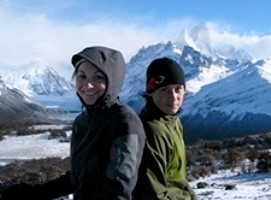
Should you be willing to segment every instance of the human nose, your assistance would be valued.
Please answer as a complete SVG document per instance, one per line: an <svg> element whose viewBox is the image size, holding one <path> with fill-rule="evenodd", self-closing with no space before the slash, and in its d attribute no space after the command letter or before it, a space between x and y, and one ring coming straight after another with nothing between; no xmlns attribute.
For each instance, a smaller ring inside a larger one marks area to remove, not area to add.
<svg viewBox="0 0 271 200"><path fill-rule="evenodd" d="M95 86L93 81L90 79L86 79L85 85L89 88L93 88Z"/></svg>
<svg viewBox="0 0 271 200"><path fill-rule="evenodd" d="M177 93L173 90L169 90L168 93L169 98L172 100L176 100L177 98Z"/></svg>

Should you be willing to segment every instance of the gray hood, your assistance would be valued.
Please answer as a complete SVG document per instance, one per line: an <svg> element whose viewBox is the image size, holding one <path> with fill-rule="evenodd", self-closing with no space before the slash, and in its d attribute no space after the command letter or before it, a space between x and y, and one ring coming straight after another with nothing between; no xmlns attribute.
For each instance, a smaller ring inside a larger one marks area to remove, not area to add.
<svg viewBox="0 0 271 200"><path fill-rule="evenodd" d="M90 62L100 69L107 77L107 89L104 96L99 101L100 106L110 106L114 102L115 102L118 97L119 93L121 89L125 74L125 62L122 54L120 51L100 46L95 46L93 47L89 47L84 49L80 52L72 56L71 62L75 68L77 62L83 58Z"/></svg>

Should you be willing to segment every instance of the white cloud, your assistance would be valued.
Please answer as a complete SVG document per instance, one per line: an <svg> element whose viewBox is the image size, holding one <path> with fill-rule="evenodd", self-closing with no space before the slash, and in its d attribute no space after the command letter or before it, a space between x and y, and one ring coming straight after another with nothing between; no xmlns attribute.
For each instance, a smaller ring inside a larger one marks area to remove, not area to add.
<svg viewBox="0 0 271 200"><path fill-rule="evenodd" d="M157 20L153 25L148 27L144 25L137 19L132 23L126 19L120 21L110 18L98 20L93 20L86 24L81 23L79 24L65 22L53 21L45 15L34 12L29 12L26 14L17 14L6 9L2 8L0 12L0 65L18 65L38 61L43 61L53 66L58 66L65 67L70 64L70 59L73 54L81 50L85 47L95 45L102 45L107 46L121 50L124 54L127 63L131 56L135 55L142 46L146 46L163 41L175 41L177 37L185 27L191 28L199 22L191 18L187 18L180 20L175 20L162 24ZM228 26L207 22L212 45L230 44L238 48L244 49L255 56L264 58L268 57L271 50L271 36L259 36L251 34L247 35L240 35L231 31Z"/></svg>
<svg viewBox="0 0 271 200"><path fill-rule="evenodd" d="M58 24L49 20L45 15L30 15L17 16L0 9L0 44L2 48L0 50L0 57L1 63L8 64L15 64L26 63L34 60L43 60L49 63L59 63L63 62L69 63L71 55L79 51L86 46L99 45L103 45L118 49L122 51L127 61L133 55L144 45L148 45L157 42L160 36L156 34L154 30L139 27L138 25L123 23L115 21L99 21L86 24L77 25L75 24Z"/></svg>
<svg viewBox="0 0 271 200"><path fill-rule="evenodd" d="M270 54L271 48L271 35L260 36L255 34L256 33L239 34L232 31L229 26L220 24L221 25L218 24L207 22L206 25L208 28L210 41L214 47L219 47L223 46L228 45L235 47L236 49L240 49L245 51L252 55L255 59L264 59L271 58Z"/></svg>

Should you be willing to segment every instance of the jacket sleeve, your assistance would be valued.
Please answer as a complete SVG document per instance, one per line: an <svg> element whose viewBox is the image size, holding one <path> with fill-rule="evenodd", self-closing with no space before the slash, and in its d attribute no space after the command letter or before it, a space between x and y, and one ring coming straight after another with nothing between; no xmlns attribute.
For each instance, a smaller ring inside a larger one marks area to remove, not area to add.
<svg viewBox="0 0 271 200"><path fill-rule="evenodd" d="M149 191L148 194L150 195L154 195L150 198L154 200L158 199L161 200L165 199L169 200L174 199L172 196L171 198L166 185L166 173L167 163L171 153L171 149L169 149L170 144L166 137L164 136L166 134L164 133L159 134L157 131L161 131L161 129L157 129L153 130L151 127L147 127L147 132L150 133L148 139L148 140L145 151L146 156L144 158L144 165L146 166L146 170L142 172L147 174L143 175L146 176L147 182L146 184L150 184L149 189L154 191Z"/></svg>
<svg viewBox="0 0 271 200"><path fill-rule="evenodd" d="M40 199L41 200L51 199L63 196L65 196L72 193L73 192L73 188L71 184L69 171L67 173L61 176L60 177L45 183L44 184L34 185L24 184L26 183L19 184L6 189L2 195L2 199L5 200L23 199L34 200Z"/></svg>
<svg viewBox="0 0 271 200"><path fill-rule="evenodd" d="M112 142L110 150L108 162L106 168L104 175L104 179L101 185L96 194L94 199L108 199L112 200L116 199L121 200L127 200L132 199L132 191L133 191L137 181L139 165L140 165L143 153L143 149L145 145L145 135L142 123L141 122L137 115L129 115L129 118L117 123L117 127L115 131L119 132L118 135Z"/></svg>
<svg viewBox="0 0 271 200"><path fill-rule="evenodd" d="M40 195L44 196L47 199L51 199L59 197L68 195L73 193L74 189L71 183L70 172L70 170L63 175L57 178L47 182L43 184L34 186L40 193Z"/></svg>

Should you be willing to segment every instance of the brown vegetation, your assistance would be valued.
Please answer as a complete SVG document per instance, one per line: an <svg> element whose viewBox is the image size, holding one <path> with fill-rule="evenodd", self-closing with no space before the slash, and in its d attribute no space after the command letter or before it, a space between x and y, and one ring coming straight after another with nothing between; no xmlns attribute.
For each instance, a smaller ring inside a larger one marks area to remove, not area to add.
<svg viewBox="0 0 271 200"><path fill-rule="evenodd" d="M244 172L249 173L255 169L259 172L266 172L271 171L271 155L269 151L271 148L271 133L263 133L261 134L255 135L238 138L230 138L223 140L202 140L192 145L187 145L187 149L188 173L188 179L191 180L197 178L206 176L212 173L215 173L219 170L225 169L229 169L233 170L238 167ZM250 164L245 164L241 162L247 159L250 161Z"/></svg>
<svg viewBox="0 0 271 200"><path fill-rule="evenodd" d="M59 176L69 170L69 158L64 159L58 158L48 158L46 159L42 159L26 161L19 161L9 164L5 166L0 166L0 192L8 186L20 183L24 183L35 184L45 182L49 180L53 179ZM66 131L71 131L71 124L67 124L63 129L48 129L36 130L32 128L35 124L29 120L16 120L12 121L0 121L0 140L3 139L3 136L12 134L21 135L26 135L39 133L47 131L51 134L49 138L62 137L66 137Z"/></svg>
<svg viewBox="0 0 271 200"><path fill-rule="evenodd" d="M51 138L60 137L66 137L66 131L68 131L72 129L71 122L62 122L67 124L66 125L63 129L53 129L51 128L39 130L40 129L34 129L33 126L35 125L44 124L46 123L41 123L37 124L30 120L25 120L19 119L21 120L4 120L0 121L0 142L3 138L3 136L8 135L13 135L15 134L19 136L26 135L41 133L46 131L50 132Z"/></svg>
<svg viewBox="0 0 271 200"><path fill-rule="evenodd" d="M48 158L46 159L32 160L24 162L16 162L9 164L5 166L0 166L0 193L6 188L12 185L18 184L22 183L35 184L43 183L58 177L64 173L69 170L69 158L64 159L56 158Z"/></svg>

